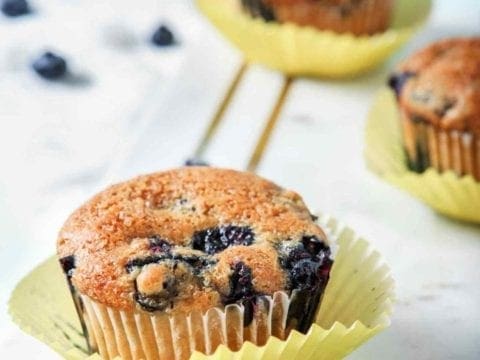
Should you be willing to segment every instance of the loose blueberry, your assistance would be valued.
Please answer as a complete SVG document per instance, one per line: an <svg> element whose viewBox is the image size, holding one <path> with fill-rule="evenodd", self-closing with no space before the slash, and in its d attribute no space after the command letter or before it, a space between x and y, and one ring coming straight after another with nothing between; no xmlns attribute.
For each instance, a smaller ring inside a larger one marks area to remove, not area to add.
<svg viewBox="0 0 480 360"><path fill-rule="evenodd" d="M75 259L73 255L65 257L64 257L59 260L62 268L65 274L70 278L73 274L73 272L75 268Z"/></svg>
<svg viewBox="0 0 480 360"><path fill-rule="evenodd" d="M315 222L319 219L319 217L313 214L310 214L311 220Z"/></svg>
<svg viewBox="0 0 480 360"><path fill-rule="evenodd" d="M27 1L25 0L3 0L1 7L1 11L7 16L11 17L15 17L23 15L30 13L30 9Z"/></svg>
<svg viewBox="0 0 480 360"><path fill-rule="evenodd" d="M66 74L67 68L67 64L65 60L61 57L50 52L46 52L36 60L32 64L33 69L42 77L49 80L52 80L60 78Z"/></svg>
<svg viewBox="0 0 480 360"><path fill-rule="evenodd" d="M416 74L412 72L401 72L403 73L392 74L389 79L388 82L389 87L393 89L394 90L397 97L397 98L400 97L401 92L404 86L409 79L415 76L416 76Z"/></svg>
<svg viewBox="0 0 480 360"><path fill-rule="evenodd" d="M254 236L253 231L248 227L228 226L224 226L219 228L212 228L194 233L193 239L193 249L200 250L211 255L224 250L228 247L239 245L247 246L252 244L254 240Z"/></svg>
<svg viewBox="0 0 480 360"><path fill-rule="evenodd" d="M290 276L291 286L292 289L313 291L321 284L319 270L319 263L308 259L305 259L300 261L295 264L290 272Z"/></svg>
<svg viewBox="0 0 480 360"><path fill-rule="evenodd" d="M149 238L149 247L152 252L157 253L166 253L170 252L171 248L171 245L165 240L157 236L152 236L154 237Z"/></svg>
<svg viewBox="0 0 480 360"><path fill-rule="evenodd" d="M165 25L161 25L153 34L151 39L152 43L156 45L161 47L173 45L175 43L175 39L173 34L170 29L168 29Z"/></svg>
<svg viewBox="0 0 480 360"><path fill-rule="evenodd" d="M208 167L210 165L204 161L201 160L197 158L191 158L186 160L184 165L187 166L204 166Z"/></svg>

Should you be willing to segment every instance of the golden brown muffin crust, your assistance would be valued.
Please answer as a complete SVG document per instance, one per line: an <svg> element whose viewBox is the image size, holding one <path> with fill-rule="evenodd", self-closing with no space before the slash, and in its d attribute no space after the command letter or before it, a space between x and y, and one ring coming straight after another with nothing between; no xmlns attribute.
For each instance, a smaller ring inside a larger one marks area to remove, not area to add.
<svg viewBox="0 0 480 360"><path fill-rule="evenodd" d="M303 236L315 237L326 243L326 236L314 222L301 197L253 174L230 170L201 167L189 167L142 176L129 181L112 186L95 196L71 215L61 230L57 242L59 258L73 257L75 265L72 275L72 283L78 291L105 305L119 309L131 310L137 307L134 300L136 289L148 295L156 292L162 295L168 294L170 277L175 276L183 281L177 281L174 308L180 311L197 309L204 310L220 304L220 299L229 289L229 281L234 264L240 261L252 268L254 291L264 294L286 289L288 281L286 273L280 265L278 245L283 242L299 244ZM214 254L209 254L212 264L201 278L193 276L171 259L140 266L135 261L144 261L152 256L152 238L157 239L155 245L156 256L164 256L168 252L179 258L201 258L207 254L197 249L192 249L192 240L198 232L224 226L235 226L252 232L253 242L250 246L236 245ZM173 311L173 304L165 311Z"/></svg>
<svg viewBox="0 0 480 360"><path fill-rule="evenodd" d="M260 16L269 21L275 20L281 23L291 22L301 26L311 26L321 30L328 30L340 33L350 33L356 35L370 35L387 30L390 23L393 6L393 0L241 0L245 8L254 16Z"/></svg>
<svg viewBox="0 0 480 360"><path fill-rule="evenodd" d="M400 93L399 101L402 109L409 117L424 121L442 129L449 130L469 131L475 134L480 134L480 38L456 38L439 41L421 50L400 64L396 70L396 74L411 74Z"/></svg>

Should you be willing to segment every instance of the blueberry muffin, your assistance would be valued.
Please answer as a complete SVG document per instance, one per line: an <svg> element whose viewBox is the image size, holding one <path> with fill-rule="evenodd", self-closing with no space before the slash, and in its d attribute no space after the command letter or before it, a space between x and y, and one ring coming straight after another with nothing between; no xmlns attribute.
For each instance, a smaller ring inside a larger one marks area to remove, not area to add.
<svg viewBox="0 0 480 360"><path fill-rule="evenodd" d="M290 22L302 26L309 26L314 27L320 30L329 30L339 33L351 33L355 35L370 35L385 31L389 26L391 18L394 0L241 0L244 9L253 16L262 18L266 21L276 21L280 23Z"/></svg>
<svg viewBox="0 0 480 360"><path fill-rule="evenodd" d="M399 65L389 80L390 85L396 93L403 130L404 145L410 169L420 173L431 167L441 172L451 170L460 176L470 175L480 181L480 38L457 38L439 41L419 51Z"/></svg>
<svg viewBox="0 0 480 360"><path fill-rule="evenodd" d="M124 359L187 359L194 350L210 354L222 343L237 351L246 340L263 345L271 334L284 339L293 328L306 333L312 323L328 280L332 263L327 237L315 221L298 194L284 189L251 173L204 167L185 167L179 169L143 176L111 187L95 196L71 215L60 232L57 245L60 262L66 274L91 349L99 351L103 358L114 358L119 355Z"/></svg>

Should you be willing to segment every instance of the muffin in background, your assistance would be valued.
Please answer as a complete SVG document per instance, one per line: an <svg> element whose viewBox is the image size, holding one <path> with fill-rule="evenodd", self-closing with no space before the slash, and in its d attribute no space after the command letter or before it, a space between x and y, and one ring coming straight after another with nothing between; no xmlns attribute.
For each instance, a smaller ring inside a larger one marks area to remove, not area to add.
<svg viewBox="0 0 480 360"><path fill-rule="evenodd" d="M408 165L411 170L421 173L431 167L441 172L451 170L460 176L469 175L480 181L480 38L454 38L436 42L419 51L401 63L390 78L389 84L396 93L403 132L404 145L408 160Z"/></svg>
<svg viewBox="0 0 480 360"><path fill-rule="evenodd" d="M302 26L309 26L314 27L320 30L330 30L337 33L350 33L358 36L363 35L372 35L386 30L390 26L394 0L277 0L241 0L243 8L253 16L262 18L266 21L276 21L280 23L290 22Z"/></svg>
<svg viewBox="0 0 480 360"><path fill-rule="evenodd" d="M189 167L144 176L110 187L93 198L71 215L60 232L57 245L60 262L64 270L92 351L98 351L103 358L188 359L194 350L211 355L221 343L233 350L238 350L246 340L262 346L271 335L284 340L292 329L307 332L319 308L332 265L328 240L322 229L318 226L299 195L252 174L206 167Z"/></svg>

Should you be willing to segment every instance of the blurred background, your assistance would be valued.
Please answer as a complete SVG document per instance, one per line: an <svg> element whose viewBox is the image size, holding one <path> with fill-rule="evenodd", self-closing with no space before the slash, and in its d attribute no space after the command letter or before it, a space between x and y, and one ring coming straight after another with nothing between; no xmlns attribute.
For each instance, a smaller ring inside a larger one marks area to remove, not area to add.
<svg viewBox="0 0 480 360"><path fill-rule="evenodd" d="M6 303L15 284L37 264L55 252L56 233L70 212L105 185L139 174L181 165L192 154L242 59L241 54L231 47L199 13L191 0L90 1L84 0L31 0L29 15L14 17L0 15L0 357L45 359L57 357L46 346L23 334L9 320ZM341 81L302 79L296 80L258 172L280 184L300 192L312 208L338 217L363 234L380 250L392 267L397 283L398 302L392 328L353 354L352 358L480 359L480 294L478 265L480 261L480 230L478 226L462 224L443 218L410 197L382 182L366 171L362 157L365 119L375 92L383 86L392 66L412 51L436 39L456 35L480 35L480 2L476 0L436 0L428 23L412 41L380 68L359 78ZM244 169L282 84L282 75L257 65L250 67L204 159L215 165ZM47 81L34 71L31 65L45 50L63 56L68 65L68 76L60 81ZM174 38L168 45L152 42L152 36L163 24Z"/></svg>

